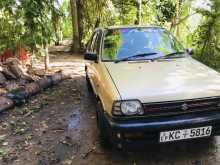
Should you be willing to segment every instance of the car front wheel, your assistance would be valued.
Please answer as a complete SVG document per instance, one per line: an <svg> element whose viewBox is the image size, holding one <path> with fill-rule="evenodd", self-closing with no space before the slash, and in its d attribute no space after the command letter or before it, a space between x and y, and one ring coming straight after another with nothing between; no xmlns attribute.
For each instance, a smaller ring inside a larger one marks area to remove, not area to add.
<svg viewBox="0 0 220 165"><path fill-rule="evenodd" d="M100 101L99 102L98 100L96 113L97 117L97 126L99 130L99 132L101 143L104 147L112 147L120 150L124 148L123 146L124 146L122 142L121 144L121 141L115 138L115 136L110 127L107 123L104 116L104 111L102 105Z"/></svg>
<svg viewBox="0 0 220 165"><path fill-rule="evenodd" d="M103 108L100 101L98 101L97 106L96 117L97 115L97 127L99 130L99 134L101 139L101 143L102 141L104 145L109 144L110 140L109 139L109 134L106 122L104 121L103 112Z"/></svg>

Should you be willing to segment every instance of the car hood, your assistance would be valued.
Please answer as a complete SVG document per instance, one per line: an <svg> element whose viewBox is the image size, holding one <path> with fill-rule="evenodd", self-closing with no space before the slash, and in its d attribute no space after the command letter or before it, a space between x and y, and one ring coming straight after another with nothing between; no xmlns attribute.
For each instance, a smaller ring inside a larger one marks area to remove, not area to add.
<svg viewBox="0 0 220 165"><path fill-rule="evenodd" d="M110 62L105 62L106 67L114 82L116 87L118 90L122 100L133 99L139 99L142 103L170 101L190 99L201 98L207 97L220 96L220 74L212 69L204 65L190 57L185 58L165 60L159 60L152 62L136 62L122 62L118 63Z"/></svg>

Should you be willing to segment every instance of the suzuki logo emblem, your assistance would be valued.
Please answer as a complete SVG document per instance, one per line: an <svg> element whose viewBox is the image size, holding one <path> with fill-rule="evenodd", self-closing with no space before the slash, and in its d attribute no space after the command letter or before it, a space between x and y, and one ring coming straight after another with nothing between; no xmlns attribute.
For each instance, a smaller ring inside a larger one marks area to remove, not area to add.
<svg viewBox="0 0 220 165"><path fill-rule="evenodd" d="M183 105L182 103L182 110L188 110L189 107L188 106L185 102Z"/></svg>

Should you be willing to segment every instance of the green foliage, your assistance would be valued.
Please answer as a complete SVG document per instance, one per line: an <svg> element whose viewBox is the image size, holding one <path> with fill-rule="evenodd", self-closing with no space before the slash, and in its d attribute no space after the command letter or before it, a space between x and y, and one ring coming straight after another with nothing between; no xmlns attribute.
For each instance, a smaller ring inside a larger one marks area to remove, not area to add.
<svg viewBox="0 0 220 165"><path fill-rule="evenodd" d="M203 15L203 19L202 23L198 28L194 36L194 45L196 48L196 58L197 58L204 63L214 68L220 68L220 18L220 10L219 12L220 2L217 0L212 0L211 3L211 10L207 10L201 9L197 11Z"/></svg>
<svg viewBox="0 0 220 165"><path fill-rule="evenodd" d="M61 4L61 11L63 14L61 27L63 36L65 38L71 38L72 34L72 24L71 20L72 22L70 11L69 0L64 0L63 4Z"/></svg>
<svg viewBox="0 0 220 165"><path fill-rule="evenodd" d="M26 29L24 36L22 38L25 44L26 45L32 49L36 49L37 47L37 45L44 45L48 43L52 40L51 23L47 21L50 20L48 13L50 12L51 6L51 2L47 0L42 1L40 0L22 0L21 2L22 6L25 10L24 11L24 19L25 23L24 25Z"/></svg>
<svg viewBox="0 0 220 165"><path fill-rule="evenodd" d="M99 26L104 26L113 24L113 21L115 21L114 17L108 7L109 7L108 4L112 1L104 0L85 0L83 1L82 2L82 7L81 11L83 18L80 19L82 19L81 22L83 29L82 39L84 43L86 43L91 35L94 29Z"/></svg>
<svg viewBox="0 0 220 165"><path fill-rule="evenodd" d="M57 0L0 0L0 52L8 48L14 50L17 43L23 43L31 51L37 50L41 52L43 47L53 41L60 40L64 35L64 38L71 38L73 29L72 24L72 16L70 12L70 0L65 0L61 1ZM199 9L192 5L195 0L142 0L142 20L144 25L157 25L162 26L173 32L182 43L186 46L195 48L196 56L198 59L210 66L216 68L220 68L220 12L220 0L210 0L210 8ZM118 0L77 0L78 6L78 10L80 38L83 44L85 45L96 27L100 26L123 25L131 25L137 22L139 15L139 5L137 0L128 0L124 1ZM200 13L198 15L202 16L202 20L199 25L192 28L192 22L189 18L196 13Z"/></svg>
<svg viewBox="0 0 220 165"><path fill-rule="evenodd" d="M21 16L22 14L21 6L20 5L17 1L13 0L1 0L0 3L0 46L0 52L5 49L7 48L11 48L13 51L15 48L15 43L17 43L20 39L20 38L24 33L24 26L23 28L24 22Z"/></svg>
<svg viewBox="0 0 220 165"><path fill-rule="evenodd" d="M18 43L21 43L32 50L38 47L46 44L51 42L52 38L52 32L51 13L54 9L54 5L53 0L43 0L45 1L39 0L1 0L0 3L0 52L7 48L14 49Z"/></svg>
<svg viewBox="0 0 220 165"><path fill-rule="evenodd" d="M118 22L118 24L122 24L125 25L130 24L134 24L137 18L136 19L138 3L134 0L123 1L117 0L112 0L112 2L114 6L116 9L116 10L119 14L119 18L120 22Z"/></svg>
<svg viewBox="0 0 220 165"><path fill-rule="evenodd" d="M176 3L174 1L170 0L159 0L158 5L157 3L157 7L158 13L157 11L157 16L159 23L165 24L163 23L167 22L171 22L174 17L175 17L176 13Z"/></svg>

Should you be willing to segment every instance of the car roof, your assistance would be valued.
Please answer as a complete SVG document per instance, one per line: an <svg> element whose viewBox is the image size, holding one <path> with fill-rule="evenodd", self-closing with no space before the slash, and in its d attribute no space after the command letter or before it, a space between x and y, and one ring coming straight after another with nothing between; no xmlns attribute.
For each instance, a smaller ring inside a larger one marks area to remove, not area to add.
<svg viewBox="0 0 220 165"><path fill-rule="evenodd" d="M165 29L163 27L157 26L153 26L139 25L121 25L119 26L112 26L104 27L96 28L96 30L101 29L101 30L105 30L120 29L124 29L127 28L125 29L132 28L152 28Z"/></svg>

